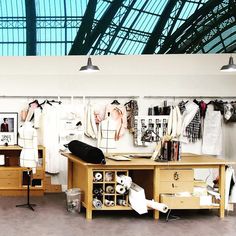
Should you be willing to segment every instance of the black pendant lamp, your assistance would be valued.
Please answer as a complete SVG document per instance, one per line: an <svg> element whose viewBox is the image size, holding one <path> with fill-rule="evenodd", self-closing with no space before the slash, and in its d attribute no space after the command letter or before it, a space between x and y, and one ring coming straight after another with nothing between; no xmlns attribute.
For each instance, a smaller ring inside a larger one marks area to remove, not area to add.
<svg viewBox="0 0 236 236"><path fill-rule="evenodd" d="M229 64L222 66L221 69L222 72L236 72L236 66L233 61L233 57L231 55L229 59Z"/></svg>
<svg viewBox="0 0 236 236"><path fill-rule="evenodd" d="M92 61L90 55L88 58L87 65L86 66L82 66L80 69L81 72L95 72L99 71L99 70L98 66L92 64Z"/></svg>

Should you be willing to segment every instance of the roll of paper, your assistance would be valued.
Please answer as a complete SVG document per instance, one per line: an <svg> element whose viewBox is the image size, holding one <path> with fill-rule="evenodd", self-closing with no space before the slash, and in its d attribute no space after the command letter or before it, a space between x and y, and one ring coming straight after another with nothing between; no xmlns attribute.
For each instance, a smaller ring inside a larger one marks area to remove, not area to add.
<svg viewBox="0 0 236 236"><path fill-rule="evenodd" d="M114 194L113 193L115 192L114 186L110 185L106 186L106 193Z"/></svg>
<svg viewBox="0 0 236 236"><path fill-rule="evenodd" d="M114 201L110 201L109 206L111 207L115 206Z"/></svg>
<svg viewBox="0 0 236 236"><path fill-rule="evenodd" d="M103 189L99 187L100 188L95 188L93 189L93 193L96 195L101 195L103 193Z"/></svg>
<svg viewBox="0 0 236 236"><path fill-rule="evenodd" d="M121 185L118 184L116 187L116 192L120 194L124 194L126 191L125 187Z"/></svg>
<svg viewBox="0 0 236 236"><path fill-rule="evenodd" d="M102 173L100 172L96 172L94 175L94 181L98 181L102 180Z"/></svg>
<svg viewBox="0 0 236 236"><path fill-rule="evenodd" d="M130 188L132 181L131 177L124 175L118 175L120 176L116 176L116 179L117 183L121 184L122 185L128 189Z"/></svg>
<svg viewBox="0 0 236 236"><path fill-rule="evenodd" d="M146 199L147 206L151 208L159 211L165 213L168 211L168 206L162 203L159 203L153 200L148 200Z"/></svg>
<svg viewBox="0 0 236 236"><path fill-rule="evenodd" d="M104 200L104 205L108 207L110 206L110 201L107 199Z"/></svg>
<svg viewBox="0 0 236 236"><path fill-rule="evenodd" d="M102 208L102 204L101 200L94 198L93 201L93 206L97 209L101 209Z"/></svg>
<svg viewBox="0 0 236 236"><path fill-rule="evenodd" d="M122 206L126 206L126 200L122 199L118 199L117 202L118 205Z"/></svg>
<svg viewBox="0 0 236 236"><path fill-rule="evenodd" d="M104 205L108 207L112 207L115 206L114 201L106 199L104 201Z"/></svg>
<svg viewBox="0 0 236 236"><path fill-rule="evenodd" d="M108 182L113 181L114 177L114 172L106 172L105 175L105 181Z"/></svg>

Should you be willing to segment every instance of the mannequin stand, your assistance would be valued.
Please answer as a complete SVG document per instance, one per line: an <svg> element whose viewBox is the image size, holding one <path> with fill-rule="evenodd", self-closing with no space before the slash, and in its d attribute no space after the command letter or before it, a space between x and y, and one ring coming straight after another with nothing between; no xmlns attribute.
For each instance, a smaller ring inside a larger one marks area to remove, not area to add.
<svg viewBox="0 0 236 236"><path fill-rule="evenodd" d="M30 201L30 188L31 172L33 172L29 169L27 169L27 202L26 204L16 205L16 207L25 207L31 209L33 212L34 210L33 206L36 206L36 204L31 204Z"/></svg>

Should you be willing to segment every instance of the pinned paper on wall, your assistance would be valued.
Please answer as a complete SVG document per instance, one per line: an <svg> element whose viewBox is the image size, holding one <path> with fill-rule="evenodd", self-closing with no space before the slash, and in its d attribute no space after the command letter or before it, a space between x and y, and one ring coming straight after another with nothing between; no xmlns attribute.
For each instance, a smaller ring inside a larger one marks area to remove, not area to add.
<svg viewBox="0 0 236 236"><path fill-rule="evenodd" d="M134 145L137 146L147 146L151 143L153 142L157 142L161 139L160 138L167 134L167 132L168 120L169 116L161 115L157 115L159 116L135 116L134 131Z"/></svg>

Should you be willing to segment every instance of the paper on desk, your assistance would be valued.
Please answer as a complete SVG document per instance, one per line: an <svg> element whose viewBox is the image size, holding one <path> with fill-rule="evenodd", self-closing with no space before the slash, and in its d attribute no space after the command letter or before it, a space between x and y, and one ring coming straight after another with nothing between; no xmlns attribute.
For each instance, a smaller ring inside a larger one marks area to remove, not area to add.
<svg viewBox="0 0 236 236"><path fill-rule="evenodd" d="M130 161L131 159L129 157L121 155L110 155L112 156L107 156L106 158L118 161Z"/></svg>

